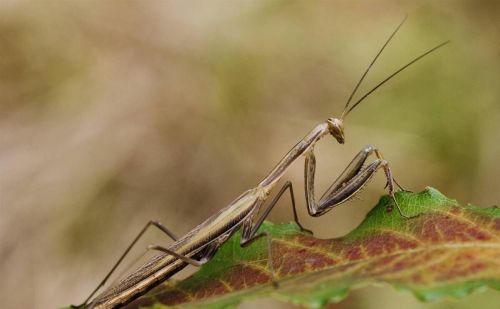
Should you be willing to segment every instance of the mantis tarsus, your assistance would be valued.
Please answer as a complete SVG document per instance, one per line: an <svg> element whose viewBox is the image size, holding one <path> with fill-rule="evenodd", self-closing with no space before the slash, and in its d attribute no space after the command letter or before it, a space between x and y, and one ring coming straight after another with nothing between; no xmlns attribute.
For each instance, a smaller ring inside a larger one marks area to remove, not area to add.
<svg viewBox="0 0 500 309"><path fill-rule="evenodd" d="M292 183L287 181L274 198L259 214L260 209L286 171L301 155L305 155L305 186L307 209L310 216L320 216L354 196L374 175L379 169L383 169L387 180L388 192L401 216L408 218L401 210L394 196L395 185L401 188L394 179L388 163L377 148L369 145L362 149L320 199L316 201L314 191L315 164L314 146L319 139L328 134L332 135L340 144L344 144L344 118L368 96L400 72L430 53L448 43L448 41L442 43L415 58L382 81L351 105L352 99L370 69L402 25L404 19L391 34L365 71L350 95L339 118L329 118L315 127L290 150L264 179L255 187L246 191L227 206L212 216L179 239L159 222L151 221L145 226L102 281L81 306L74 307L95 308L113 308L121 306L136 298L173 275L189 264L199 266L209 261L218 249L237 229L242 228L240 246L246 246L261 237L266 237L269 250L271 246L271 240L265 232L257 233L258 229L282 195L289 189L292 201L292 206L295 222L304 230L298 219L295 204ZM133 246L150 226L157 227L175 241L169 247L155 246L147 247L162 252L137 270L90 301L94 295L105 283ZM271 279L275 284L271 253L268 249L268 263ZM376 158L372 163L363 166L372 153Z"/></svg>

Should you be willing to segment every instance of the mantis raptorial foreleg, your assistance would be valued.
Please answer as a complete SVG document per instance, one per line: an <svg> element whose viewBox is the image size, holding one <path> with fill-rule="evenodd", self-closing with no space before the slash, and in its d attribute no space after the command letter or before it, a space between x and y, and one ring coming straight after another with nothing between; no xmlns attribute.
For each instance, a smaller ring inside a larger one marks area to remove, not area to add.
<svg viewBox="0 0 500 309"><path fill-rule="evenodd" d="M346 201L358 192L374 175L381 167L383 169L387 180L387 186L389 193L395 204L401 216L405 218L411 218L402 212L394 194L395 182L393 178L391 170L387 161L383 159L381 152L376 148L372 146L367 146L358 153L347 167L323 195L318 202L315 201L314 184L315 169L316 165L315 156L312 149L306 154L305 167L305 178L306 200L309 214L312 216L321 216L332 208ZM377 159L367 166L363 167L364 163L371 154L375 154Z"/></svg>

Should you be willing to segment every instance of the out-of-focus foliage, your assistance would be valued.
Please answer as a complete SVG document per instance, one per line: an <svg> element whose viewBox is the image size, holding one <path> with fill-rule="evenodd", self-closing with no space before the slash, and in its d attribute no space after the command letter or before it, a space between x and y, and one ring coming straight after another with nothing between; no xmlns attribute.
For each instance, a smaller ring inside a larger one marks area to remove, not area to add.
<svg viewBox="0 0 500 309"><path fill-rule="evenodd" d="M428 184L439 188L447 195L482 205L498 204L500 112L498 78L500 71L500 8L496 2L378 1L372 4L343 1L260 1L147 1L3 1L0 5L0 208L0 297L5 307L54 307L80 301L95 286L131 239L149 219L158 219L181 235L261 179L297 140L320 121L339 114L351 89L380 46L406 12L410 18L369 75L361 93L420 52L448 38L453 43L402 74L353 112L346 120L346 145L340 146L328 137L315 148L318 159L318 187L326 188L359 149L369 143L377 145L391 163L397 180L415 192ZM347 233L361 221L372 202L383 193L384 177L378 177L361 195L366 202L339 207L323 218L309 219L301 206L300 216L306 225L314 225L317 236L330 238ZM354 294L338 306L370 308L370 300L391 299L384 306L420 306L411 299L396 300L390 289L375 292L368 290ZM302 187L303 167L300 163L285 177L295 183L298 205L304 205ZM290 221L288 202L285 198L269 218L275 222ZM161 234L152 231L132 255L138 256L149 243L166 243ZM481 299L487 307L488 295Z"/></svg>

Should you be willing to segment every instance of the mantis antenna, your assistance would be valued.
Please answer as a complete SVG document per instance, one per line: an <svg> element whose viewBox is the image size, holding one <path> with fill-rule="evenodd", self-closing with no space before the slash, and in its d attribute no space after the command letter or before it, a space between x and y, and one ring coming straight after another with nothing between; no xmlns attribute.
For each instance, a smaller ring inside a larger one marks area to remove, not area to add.
<svg viewBox="0 0 500 309"><path fill-rule="evenodd" d="M450 42L449 40L441 43L429 50L415 58L400 68L380 82L374 87L366 93L359 99L349 108L349 105L354 95L362 82L369 71L384 49L405 21L407 17L405 17L388 39L367 68L355 87L348 100L341 115L340 119L343 119L358 105L371 94L384 84L390 80L398 74L413 64L429 54L444 46Z"/></svg>
<svg viewBox="0 0 500 309"><path fill-rule="evenodd" d="M385 48L389 43L407 19L407 15L405 15L405 17L391 34L377 54L369 65L366 69L356 85L350 95L347 101L340 119L343 119L345 115L344 114L346 111L353 97L369 71L381 54Z"/></svg>

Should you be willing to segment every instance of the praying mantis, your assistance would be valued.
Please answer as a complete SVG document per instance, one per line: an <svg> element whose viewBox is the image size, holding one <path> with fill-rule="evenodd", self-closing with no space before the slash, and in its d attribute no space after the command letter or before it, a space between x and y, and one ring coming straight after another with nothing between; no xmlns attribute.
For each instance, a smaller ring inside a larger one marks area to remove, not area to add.
<svg viewBox="0 0 500 309"><path fill-rule="evenodd" d="M278 285L275 279L271 247L272 243L269 233L257 231L283 194L288 190L291 197L294 220L301 229L310 232L300 224L296 209L292 183L287 181L267 206L263 206L278 183L293 163L297 161L301 156L305 156L305 193L308 214L314 217L322 216L334 207L347 201L358 193L381 168L384 172L387 182L388 193L401 216L408 219L413 218L404 214L395 197L396 186L403 189L395 180L389 165L378 148L369 145L362 149L326 191L318 201L315 199L314 184L316 164L314 146L323 136L332 135L340 145L345 143L344 124L345 117L372 93L388 81L414 63L450 42L448 41L441 43L410 61L383 80L351 105L352 100L362 82L378 58L405 21L406 17L391 34L362 75L349 97L339 118L333 117L317 125L294 146L289 151L257 186L244 192L228 205L180 238L177 237L158 221L149 221L121 256L110 271L82 305L72 307L77 308L116 308L128 303L175 274L188 265L201 266L210 260L225 241L236 231L241 229L240 246L245 247L263 236L267 240L268 252L268 266L273 284ZM93 299L92 298L106 282L131 249L150 226L157 227L175 242L169 246L151 246L147 248L161 252L135 271ZM371 155L375 155L375 160L366 166L365 164Z"/></svg>

